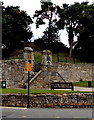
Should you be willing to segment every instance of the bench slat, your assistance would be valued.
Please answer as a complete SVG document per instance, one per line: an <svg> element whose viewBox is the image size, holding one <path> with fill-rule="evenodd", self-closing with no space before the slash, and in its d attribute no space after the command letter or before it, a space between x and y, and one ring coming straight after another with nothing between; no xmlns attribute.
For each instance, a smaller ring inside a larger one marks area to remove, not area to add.
<svg viewBox="0 0 94 120"><path fill-rule="evenodd" d="M51 85L51 90L54 89L52 90L57 89L72 89L73 91L73 86L72 82L52 82Z"/></svg>

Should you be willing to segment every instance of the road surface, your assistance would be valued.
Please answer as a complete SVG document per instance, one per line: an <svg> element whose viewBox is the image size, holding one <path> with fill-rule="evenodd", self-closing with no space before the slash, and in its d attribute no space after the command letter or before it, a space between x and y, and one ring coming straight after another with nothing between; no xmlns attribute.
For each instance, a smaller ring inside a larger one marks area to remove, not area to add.
<svg viewBox="0 0 94 120"><path fill-rule="evenodd" d="M94 110L91 108L71 108L73 109L65 108L28 108L30 109L25 108L9 107L0 107L0 108L2 111L2 113L0 117L7 118L93 118L93 116Z"/></svg>

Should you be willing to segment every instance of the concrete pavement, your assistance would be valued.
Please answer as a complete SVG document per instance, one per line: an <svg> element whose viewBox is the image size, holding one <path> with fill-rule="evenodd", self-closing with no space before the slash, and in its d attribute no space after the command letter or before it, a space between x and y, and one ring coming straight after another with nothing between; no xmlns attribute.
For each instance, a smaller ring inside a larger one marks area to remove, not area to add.
<svg viewBox="0 0 94 120"><path fill-rule="evenodd" d="M1 118L3 115L3 118L92 118L93 114L92 116L93 112L93 109L89 108L85 109L87 108L74 108L76 109L72 108L74 109L64 108L32 108L26 109L28 108L23 108L7 107L1 107L2 109L2 114Z"/></svg>
<svg viewBox="0 0 94 120"><path fill-rule="evenodd" d="M77 91L94 91L94 88L90 87L82 87L74 86L74 90Z"/></svg>

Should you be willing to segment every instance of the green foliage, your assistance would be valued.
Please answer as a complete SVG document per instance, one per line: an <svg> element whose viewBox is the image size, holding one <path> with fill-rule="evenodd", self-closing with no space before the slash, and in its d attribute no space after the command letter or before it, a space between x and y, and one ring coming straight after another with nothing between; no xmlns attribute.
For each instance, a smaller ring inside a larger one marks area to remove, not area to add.
<svg viewBox="0 0 94 120"><path fill-rule="evenodd" d="M44 32L43 31L44 35L42 36L42 40L45 45L47 49L49 49L51 44L54 42L59 41L59 30L56 24L57 22L57 6L51 2L41 2L41 10L37 10L35 11L34 18L36 18L36 26L38 29L40 25L47 24L48 25Z"/></svg>
<svg viewBox="0 0 94 120"><path fill-rule="evenodd" d="M69 58L71 57L68 57L68 53L66 52L57 52L59 53L54 53L52 54L52 58L53 62L60 62L71 63L75 63L73 62L77 63L81 63L81 61L80 60L73 57ZM36 63L41 63L42 59L42 53L39 52L35 52L34 55L34 56L35 61L34 59L36 65Z"/></svg>
<svg viewBox="0 0 94 120"><path fill-rule="evenodd" d="M41 10L35 12L34 18L35 17L37 18L36 22L36 26L39 27L39 25L41 25L46 24L45 19L49 20L48 21L48 26L44 32L44 34L41 41L47 45L45 47L49 46L48 47L49 50L51 48L50 45L53 42L59 41L59 30L66 28L66 30L68 33L68 40L70 48L70 57L72 56L72 52L73 46L77 49L82 48L82 51L81 51L84 56L86 55L87 51L90 51L88 55L89 56L90 56L90 52L93 50L94 46L94 44L92 44L94 40L94 34L93 29L94 25L94 5L88 5L88 2L84 2L80 3L76 2L72 5L67 4L63 4L63 7L59 8L61 7L57 6L50 2L42 2L41 5ZM77 38L77 42L74 42L74 35L76 35L78 39ZM57 18L58 15L59 19L55 19ZM76 50L77 54L79 53ZM88 50L85 49L89 48L88 49ZM85 56L86 60L88 57L86 58ZM90 59L92 58L91 56ZM54 17L55 15L56 17Z"/></svg>
<svg viewBox="0 0 94 120"><path fill-rule="evenodd" d="M28 41L28 38L29 40L32 36L32 33L29 25L33 23L32 19L27 14L25 11L21 11L17 5L16 7L10 6L11 7L7 6L9 7L4 8L6 7L3 7L2 16L2 37L3 39L2 44L4 49L2 50L5 50L4 54L9 51L12 51L14 49L21 48L22 46L21 40L22 41Z"/></svg>
<svg viewBox="0 0 94 120"><path fill-rule="evenodd" d="M70 56L72 56L72 49L74 45L76 49L81 49L81 51L82 55L78 56L81 58L81 56L83 56L83 60L89 61L94 62L94 56L92 56L91 52L94 51L94 31L93 33L94 27L94 6L93 4L89 5L88 6L88 2L84 2L80 3L76 2L76 3L72 5L65 4L64 3L62 8L58 8L58 12L60 17L58 24L58 26L60 29L64 29L64 27L65 27L68 33L68 39L70 47ZM76 35L78 39L77 38L77 42L74 42L74 35ZM76 51L77 53L75 54L78 54L78 51ZM63 22L63 26L62 24Z"/></svg>
<svg viewBox="0 0 94 120"><path fill-rule="evenodd" d="M42 54L38 52L37 51L34 55L34 57L35 61L33 62L37 63L41 63L42 59Z"/></svg>
<svg viewBox="0 0 94 120"><path fill-rule="evenodd" d="M77 32L75 33L79 35L76 37L78 37L77 41L75 45L75 48L79 54L78 55L79 58L83 60L89 62L87 61L92 62L94 62L94 55L92 55L92 51L94 51L94 31L93 33L94 27L94 5L88 5L87 3L83 3L82 5L81 3L81 8L83 12L82 16L80 18L80 23L78 27L75 32Z"/></svg>
<svg viewBox="0 0 94 120"><path fill-rule="evenodd" d="M52 55L53 61L54 62L59 62L72 63L81 63L81 61L80 60L75 58L76 57L69 57L67 52L61 52L63 53L59 52L57 53L56 53Z"/></svg>
<svg viewBox="0 0 94 120"><path fill-rule="evenodd" d="M82 61L89 62L94 62L94 56L92 53L93 50L94 52L94 4L88 4L88 2L81 2L83 3L75 2L75 3L71 5L67 4L63 4L62 8L54 4L50 1L51 2L45 2L41 1L41 10L36 10L33 18L36 18L36 25L37 29L40 25L47 25L47 28L44 30L42 38L39 38L33 42L41 48L41 50L48 49L52 51L53 53L66 52L67 48L65 50L65 46L63 44L61 45L59 37L60 37L59 32L59 30L63 29L64 31L65 27L68 34L68 40L70 48L70 54L69 56L71 57L75 55L76 57ZM17 49L23 47L23 43L22 45L21 41L28 41L32 36L32 32L29 25L32 24L32 19L27 14L25 11L21 11L18 6L14 7L13 6L9 7L9 6L5 8L3 6L2 17L2 30L3 44L2 44L4 48L3 51L3 55L5 55L9 56L9 53L14 50L12 49ZM77 41L75 43L74 39L74 35L75 36L77 37Z"/></svg>

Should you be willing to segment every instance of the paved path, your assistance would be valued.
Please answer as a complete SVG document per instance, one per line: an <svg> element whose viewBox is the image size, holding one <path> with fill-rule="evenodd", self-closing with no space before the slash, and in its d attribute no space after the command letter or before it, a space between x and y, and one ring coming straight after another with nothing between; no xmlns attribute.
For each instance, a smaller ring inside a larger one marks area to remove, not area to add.
<svg viewBox="0 0 94 120"><path fill-rule="evenodd" d="M80 87L74 86L74 90L77 91L94 91L94 88L84 87Z"/></svg>
<svg viewBox="0 0 94 120"><path fill-rule="evenodd" d="M23 108L7 107L1 107L2 109L2 114L1 118L3 115L3 118L91 118L93 117L93 113L94 111L90 108L86 108L88 109L84 108L75 108L71 109L67 108L32 108L26 109L28 108Z"/></svg>

